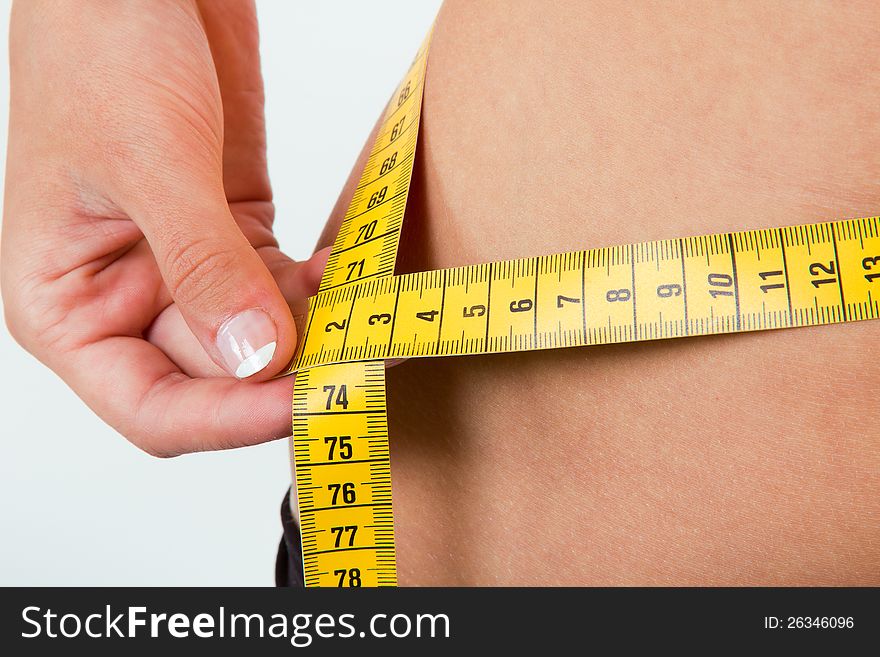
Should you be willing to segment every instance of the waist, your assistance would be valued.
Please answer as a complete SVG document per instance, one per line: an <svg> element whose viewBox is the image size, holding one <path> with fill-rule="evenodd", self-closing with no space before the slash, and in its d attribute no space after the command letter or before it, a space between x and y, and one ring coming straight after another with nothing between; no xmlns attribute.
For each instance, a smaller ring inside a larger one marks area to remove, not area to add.
<svg viewBox="0 0 880 657"><path fill-rule="evenodd" d="M875 392L880 366L870 357L880 326L864 324L538 353L412 361L388 371L388 388L401 583L474 584L849 584L877 583L880 570L880 450L873 432L880 408ZM729 16L638 12L602 5L506 6L502 15L485 6L450 2L440 14L432 46L414 183L399 256L399 273L638 241L878 214L880 192L877 50L869 14L846 10L825 16L754 5Z"/></svg>

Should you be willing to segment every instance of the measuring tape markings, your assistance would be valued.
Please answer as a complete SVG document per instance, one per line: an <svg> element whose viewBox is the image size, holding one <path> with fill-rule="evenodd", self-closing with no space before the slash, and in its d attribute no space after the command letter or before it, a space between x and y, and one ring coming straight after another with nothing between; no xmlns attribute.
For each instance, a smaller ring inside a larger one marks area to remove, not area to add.
<svg viewBox="0 0 880 657"><path fill-rule="evenodd" d="M385 396L384 363L379 360L365 363L352 363L312 369L298 374L294 392L294 448L302 541L305 585L379 586L396 584L393 524L391 508L390 455L388 448Z"/></svg>
<svg viewBox="0 0 880 657"><path fill-rule="evenodd" d="M334 364L298 373L293 392L293 437L291 441L291 459L295 475L306 586L395 586L397 582L385 389L385 361L361 359L357 362ZM393 272L416 149L426 57L426 40L386 111L360 179L336 237L319 289L334 298L348 298L359 281L387 280ZM322 327L325 333L340 332L345 340L355 319L352 306L347 314ZM318 323L310 312L306 330L307 336Z"/></svg>
<svg viewBox="0 0 880 657"><path fill-rule="evenodd" d="M407 76L393 97L398 99L398 105L386 113L347 211L342 221L319 286L322 291L343 287L359 281L382 276L389 277L393 275L394 267L417 141L426 50L423 48L416 57ZM341 262L342 254L346 254L345 262Z"/></svg>
<svg viewBox="0 0 880 657"><path fill-rule="evenodd" d="M877 217L647 242L392 276L415 157L429 35L390 102L333 246L318 294L310 299L306 329L288 373L298 372L294 387L291 456L295 468L306 586L396 586L396 566L385 387L384 359L493 353L603 344L836 323L880 317L872 286L880 276L880 221Z"/></svg>
<svg viewBox="0 0 880 657"><path fill-rule="evenodd" d="M880 275L880 219L870 218L657 241L424 272L366 281L344 289L320 293L310 300L311 322L294 363L296 369L363 359L467 355L603 344L836 323L880 317L880 306L870 287Z"/></svg>

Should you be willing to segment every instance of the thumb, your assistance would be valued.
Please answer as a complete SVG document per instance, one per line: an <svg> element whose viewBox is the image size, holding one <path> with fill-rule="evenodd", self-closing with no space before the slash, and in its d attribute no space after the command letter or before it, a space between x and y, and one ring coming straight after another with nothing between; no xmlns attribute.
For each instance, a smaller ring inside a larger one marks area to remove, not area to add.
<svg viewBox="0 0 880 657"><path fill-rule="evenodd" d="M187 324L211 358L227 372L241 379L253 376L255 380L265 380L277 373L292 358L296 344L296 331L291 312L276 283L259 255L243 234L230 211L220 178L184 180L176 176L150 195L149 204L142 201L143 191L131 200L132 211L128 213L142 230L152 250L164 281Z"/></svg>

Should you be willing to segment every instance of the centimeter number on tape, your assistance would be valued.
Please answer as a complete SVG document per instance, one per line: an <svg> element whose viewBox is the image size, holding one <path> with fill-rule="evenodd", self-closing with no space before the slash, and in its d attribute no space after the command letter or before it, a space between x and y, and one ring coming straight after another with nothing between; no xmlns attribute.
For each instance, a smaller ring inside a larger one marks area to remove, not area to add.
<svg viewBox="0 0 880 657"><path fill-rule="evenodd" d="M358 185L333 246L318 294L310 300L306 332L288 373L298 372L294 388L291 452L296 481L306 586L396 586L396 564L383 358L465 355L602 344L848 322L880 317L880 220L876 217L640 243L396 276L393 272L415 156L427 59L427 39L387 108Z"/></svg>
<svg viewBox="0 0 880 657"><path fill-rule="evenodd" d="M397 584L385 391L384 360L358 361L300 371L294 386L291 458L294 469L301 530L305 586L359 587L364 586L393 586ZM348 290L362 280L391 280L416 151L427 55L427 38L387 107L363 171L337 235L319 289L323 292Z"/></svg>
<svg viewBox="0 0 880 657"><path fill-rule="evenodd" d="M308 328L296 361L296 368L366 359L479 354L602 344L835 323L880 317L880 264L880 222L876 217L776 229L768 229L634 244L382 278L320 293L312 299Z"/></svg>

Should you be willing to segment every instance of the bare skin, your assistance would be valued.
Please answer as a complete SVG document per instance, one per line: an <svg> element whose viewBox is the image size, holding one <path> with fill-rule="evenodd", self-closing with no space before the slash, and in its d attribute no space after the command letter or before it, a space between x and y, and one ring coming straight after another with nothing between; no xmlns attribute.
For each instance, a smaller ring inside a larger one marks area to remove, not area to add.
<svg viewBox="0 0 880 657"><path fill-rule="evenodd" d="M407 361L388 375L400 578L405 584L880 584L880 487L878 323L503 356ZM271 380L296 348L294 316L317 285L323 259L296 264L279 250L271 232L273 212L266 168L255 14L249 2L180 0L76 3L30 0L15 4L10 37L12 94L2 259L3 310L13 336L59 375L104 419L144 450L162 456L262 442L289 433L291 379ZM450 2L442 9L432 45L414 187L398 261L401 272L637 241L880 213L880 62L877 3L777 4ZM241 381L220 337L229 319L256 308L267 314L278 347L263 368ZM324 234L328 244L352 193L361 159Z"/></svg>
<svg viewBox="0 0 880 657"><path fill-rule="evenodd" d="M878 322L842 326L500 356L412 360L388 372L400 581L404 584L520 584L835 585L880 583L880 483ZM441 11L432 45L414 189L399 258L401 272L647 240L876 214L880 206L880 52L875 41L880 14L871 4L767 6L763 3L625 8L621 3L479 3L450 0ZM329 238L350 196L360 162L327 229Z"/></svg>

